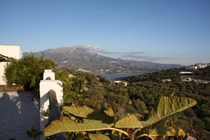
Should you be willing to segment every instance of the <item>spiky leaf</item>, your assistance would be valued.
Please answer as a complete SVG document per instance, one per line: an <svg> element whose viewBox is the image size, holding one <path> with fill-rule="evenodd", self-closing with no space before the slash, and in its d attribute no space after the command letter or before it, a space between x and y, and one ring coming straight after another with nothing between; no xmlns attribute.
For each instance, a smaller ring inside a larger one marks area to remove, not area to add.
<svg viewBox="0 0 210 140"><path fill-rule="evenodd" d="M107 136L102 134L89 134L89 136L90 140L109 140L111 139Z"/></svg>
<svg viewBox="0 0 210 140"><path fill-rule="evenodd" d="M84 118L88 118L86 117L94 111L94 110L90 108L87 106L80 106L82 107L78 106L79 107L71 106L64 106L63 109L64 112L67 112L76 116Z"/></svg>
<svg viewBox="0 0 210 140"><path fill-rule="evenodd" d="M83 123L77 123L66 117L62 117L60 120L56 120L54 121L43 130L43 134L46 136L49 136L57 133L66 132L73 132L86 131L90 131L105 130L111 127L110 125L103 123L100 121L96 120L84 119Z"/></svg>

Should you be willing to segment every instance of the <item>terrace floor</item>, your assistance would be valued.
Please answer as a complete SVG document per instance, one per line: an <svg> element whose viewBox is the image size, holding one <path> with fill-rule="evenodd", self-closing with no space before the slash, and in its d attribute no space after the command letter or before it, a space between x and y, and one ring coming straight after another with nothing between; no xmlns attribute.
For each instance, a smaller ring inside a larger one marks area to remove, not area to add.
<svg viewBox="0 0 210 140"><path fill-rule="evenodd" d="M32 100L34 96L32 92L1 92L0 90L0 140L26 140L30 140L33 138L28 137L26 133L27 130L31 130L32 127L39 130L40 122L39 109L39 105L37 101Z"/></svg>

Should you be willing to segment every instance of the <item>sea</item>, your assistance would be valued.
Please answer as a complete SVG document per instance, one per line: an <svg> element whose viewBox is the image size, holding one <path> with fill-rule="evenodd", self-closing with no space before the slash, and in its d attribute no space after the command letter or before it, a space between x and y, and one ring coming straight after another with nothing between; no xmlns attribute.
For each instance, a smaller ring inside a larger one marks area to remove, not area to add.
<svg viewBox="0 0 210 140"><path fill-rule="evenodd" d="M123 73L119 74L101 74L99 75L105 78L110 80L113 79L126 77L135 76L140 74L126 73Z"/></svg>

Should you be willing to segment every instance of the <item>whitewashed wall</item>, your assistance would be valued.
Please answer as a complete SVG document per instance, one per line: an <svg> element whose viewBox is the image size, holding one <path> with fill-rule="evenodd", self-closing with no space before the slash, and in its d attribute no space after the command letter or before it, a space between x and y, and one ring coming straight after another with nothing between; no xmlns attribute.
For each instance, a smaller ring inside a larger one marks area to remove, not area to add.
<svg viewBox="0 0 210 140"><path fill-rule="evenodd" d="M45 115L48 110L49 104L49 100L48 93L50 90L54 90L56 94L57 100L59 105L61 105L63 101L63 89L62 82L59 80L55 80L55 73L50 70L45 70L43 76L43 80L40 81L40 129L42 130L44 127L48 122L48 117ZM51 79L52 80L47 80L47 79Z"/></svg>
<svg viewBox="0 0 210 140"><path fill-rule="evenodd" d="M0 85L6 85L6 81L4 73L5 71L4 72L5 67L7 64L7 62L0 62Z"/></svg>
<svg viewBox="0 0 210 140"><path fill-rule="evenodd" d="M22 54L20 46L14 45L0 45L0 54L4 55L5 56L12 57L16 59L18 59L22 58ZM6 62L0 62L0 85L6 85L6 82L4 74L5 70L5 68L7 64Z"/></svg>

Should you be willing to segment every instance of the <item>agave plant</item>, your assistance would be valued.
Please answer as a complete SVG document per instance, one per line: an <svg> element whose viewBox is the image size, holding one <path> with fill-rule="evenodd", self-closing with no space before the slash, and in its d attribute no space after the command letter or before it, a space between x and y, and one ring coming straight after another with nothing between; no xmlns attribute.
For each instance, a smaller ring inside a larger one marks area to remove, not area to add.
<svg viewBox="0 0 210 140"><path fill-rule="evenodd" d="M65 132L76 132L74 133L83 132L88 132L89 139L94 140L109 140L110 133L91 133L92 130L94 132L112 130L109 132L116 132L130 138L132 140L134 140L140 137L146 136L152 138L152 133L150 134L143 133L136 136L136 133L144 128L148 127L154 124L159 121L164 119L178 112L180 112L193 106L197 103L196 100L190 98L173 96L169 97L165 96L161 97L158 105L156 111L152 111L150 117L145 121L140 121L135 114L130 114L116 121L114 120L115 115L112 109L109 108L99 115L100 114L96 114L94 110L86 106L79 107L71 106L64 106L63 109L64 114L67 114L68 116L64 116L59 120L52 121L43 131L44 136L50 136L58 133Z"/></svg>
<svg viewBox="0 0 210 140"><path fill-rule="evenodd" d="M27 130L26 133L29 137L33 138L33 140L37 139L35 138L41 135L41 131L39 131L39 130L34 128L33 126L31 129L32 130Z"/></svg>

